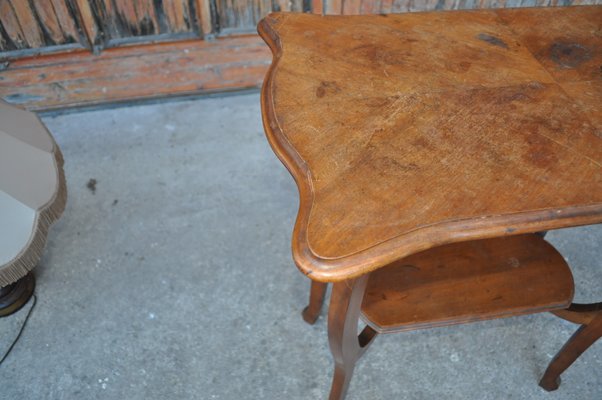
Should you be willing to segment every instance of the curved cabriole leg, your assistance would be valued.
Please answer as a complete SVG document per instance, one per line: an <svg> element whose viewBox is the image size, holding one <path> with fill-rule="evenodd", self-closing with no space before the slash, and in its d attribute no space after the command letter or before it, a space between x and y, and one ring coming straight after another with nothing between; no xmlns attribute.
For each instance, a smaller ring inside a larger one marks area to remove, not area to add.
<svg viewBox="0 0 602 400"><path fill-rule="evenodd" d="M324 299L328 284L311 280L311 284L309 304L303 311L302 314L303 319L309 324L313 325L316 321L319 315L323 305Z"/></svg>
<svg viewBox="0 0 602 400"><path fill-rule="evenodd" d="M359 278L336 283L333 285L328 316L328 324L329 342L335 365L333 381L329 398L331 400L340 400L344 399L357 361L377 334L372 328L366 327L358 337L357 332L361 306L369 275L365 275Z"/></svg>
<svg viewBox="0 0 602 400"><path fill-rule="evenodd" d="M602 303L596 303L598 304L586 305L573 304L569 309L554 312L554 314L569 321L582 324L557 354L550 363L539 384L543 388L548 391L552 391L558 389L560 382L560 375L586 350L602 336Z"/></svg>

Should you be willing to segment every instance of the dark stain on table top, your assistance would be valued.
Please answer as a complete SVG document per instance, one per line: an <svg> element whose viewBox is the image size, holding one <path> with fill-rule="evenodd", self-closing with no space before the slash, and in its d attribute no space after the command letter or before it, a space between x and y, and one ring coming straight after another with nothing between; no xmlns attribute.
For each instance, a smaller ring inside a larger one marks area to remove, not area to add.
<svg viewBox="0 0 602 400"><path fill-rule="evenodd" d="M298 182L301 204L293 238L293 255L299 268L315 280L334 281L357 276L417 251L450 242L602 222L602 119L599 108L602 100L602 6L419 13L383 16L321 16L302 14L271 14L260 23L259 31L276 55L262 91L263 122L271 145Z"/></svg>

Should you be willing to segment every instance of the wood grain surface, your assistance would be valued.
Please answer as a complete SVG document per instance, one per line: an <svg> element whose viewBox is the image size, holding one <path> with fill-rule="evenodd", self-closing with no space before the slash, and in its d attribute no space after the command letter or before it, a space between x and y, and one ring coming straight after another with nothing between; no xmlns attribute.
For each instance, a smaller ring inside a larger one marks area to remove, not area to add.
<svg viewBox="0 0 602 400"><path fill-rule="evenodd" d="M11 63L11 68L2 72L0 76L0 94L11 103L27 105L29 109L50 109L63 107L67 105L90 105L114 101L151 98L162 96L182 95L259 86L269 64L269 51L258 37L254 35L208 41L195 40L108 49L97 55L83 51L17 60ZM23 91L24 84L28 86L27 91Z"/></svg>
<svg viewBox="0 0 602 400"><path fill-rule="evenodd" d="M15 52L19 50L36 49L41 52L53 52L61 50L61 45L79 43L88 48L112 47L136 38L147 37L147 41L158 40L176 40L188 36L199 36L195 13L196 3L185 0L173 0L158 2L151 0L36 0L29 1L13 0L0 0L0 52L12 51L10 57L29 56L28 52ZM204 0L198 0L200 5Z"/></svg>
<svg viewBox="0 0 602 400"><path fill-rule="evenodd" d="M193 14L189 2L184 0L172 0L162 2L158 5L151 0L123 0L117 1L104 0L94 2L92 6L93 13L98 16L101 26L107 37L105 40L115 39L138 36L165 34L173 34L185 32L192 32L196 29L193 20Z"/></svg>
<svg viewBox="0 0 602 400"><path fill-rule="evenodd" d="M218 19L217 21L220 31L228 32L245 31L255 31L257 24L264 16L273 11L303 11L303 0L282 1L260 0L216 0L216 7Z"/></svg>
<svg viewBox="0 0 602 400"><path fill-rule="evenodd" d="M293 236L293 254L296 264L306 274L317 281L336 281L357 277L407 255L446 243L602 222L602 148L599 104L602 7L574 7L554 9L418 13L400 15L344 17L297 14L272 14L261 22L258 31L274 52L274 61L263 86L262 101L265 131L274 150L294 176L300 189L301 204Z"/></svg>
<svg viewBox="0 0 602 400"><path fill-rule="evenodd" d="M0 58L3 52L23 50L35 48L50 47L84 42L83 36L78 32L77 23L70 9L71 5L64 0L29 1L13 0L0 0Z"/></svg>
<svg viewBox="0 0 602 400"><path fill-rule="evenodd" d="M441 10L455 10L474 9L527 7L542 6L546 7L553 6L588 5L599 4L598 0L486 0L332 0L328 1L320 1L320 5L325 4L326 14L336 15L380 14ZM319 14L322 12L317 12L314 6L314 12Z"/></svg>
<svg viewBox="0 0 602 400"><path fill-rule="evenodd" d="M402 259L371 274L363 301L362 310L364 320L379 333L386 333L442 326L567 308L571 304L574 288L572 274L564 258L539 235L531 234L450 244L434 248Z"/></svg>

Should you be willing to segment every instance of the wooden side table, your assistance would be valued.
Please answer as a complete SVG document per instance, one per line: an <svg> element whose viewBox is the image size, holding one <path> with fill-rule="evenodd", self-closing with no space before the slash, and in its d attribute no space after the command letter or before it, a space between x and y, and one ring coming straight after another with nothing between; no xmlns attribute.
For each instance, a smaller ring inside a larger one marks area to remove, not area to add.
<svg viewBox="0 0 602 400"><path fill-rule="evenodd" d="M0 100L0 317L12 314L22 307L29 299L33 293L35 285L34 275L30 272L40 260L45 245L47 232L53 222L60 217L65 208L67 193L61 152L51 135L36 115Z"/></svg>
<svg viewBox="0 0 602 400"><path fill-rule="evenodd" d="M378 334L546 311L583 325L551 363L540 384L549 391L557 388L559 376L575 359L602 335L601 305L572 305L573 281L567 262L536 232L602 222L602 117L599 110L602 98L602 37L599 32L602 6L421 13L375 16L321 16L302 14L270 14L257 27L275 56L262 90L262 112L265 131L272 148L297 181L301 202L293 234L293 257L298 268L312 280L309 306L303 312L304 319L312 324L319 314L328 282L334 282L328 315L329 344L336 364L330 399L344 398L356 361ZM357 336L360 315L368 326Z"/></svg>

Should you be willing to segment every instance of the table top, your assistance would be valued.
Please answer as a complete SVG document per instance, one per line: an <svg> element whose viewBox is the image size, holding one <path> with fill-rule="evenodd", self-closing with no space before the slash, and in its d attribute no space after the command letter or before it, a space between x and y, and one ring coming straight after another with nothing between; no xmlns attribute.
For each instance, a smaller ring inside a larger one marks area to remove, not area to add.
<svg viewBox="0 0 602 400"><path fill-rule="evenodd" d="M263 123L271 146L295 178L300 191L300 207L293 235L293 257L298 267L311 278L320 281L338 281L358 276L415 252L446 243L602 222L602 30L602 7L543 8L417 13L376 16L326 16L279 13L271 14L259 23L259 32L275 56L262 90Z"/></svg>

